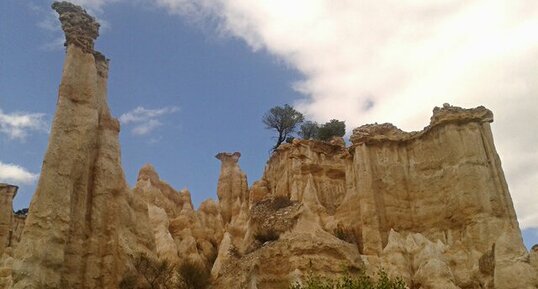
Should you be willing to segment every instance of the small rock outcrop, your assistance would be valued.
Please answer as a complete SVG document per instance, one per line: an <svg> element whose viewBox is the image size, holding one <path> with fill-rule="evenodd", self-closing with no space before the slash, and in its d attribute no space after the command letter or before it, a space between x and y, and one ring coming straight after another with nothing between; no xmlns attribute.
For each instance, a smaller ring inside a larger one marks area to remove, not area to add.
<svg viewBox="0 0 538 289"><path fill-rule="evenodd" d="M13 211L13 200L19 187L7 184L0 183L0 258L3 254L5 249L12 246L13 234L13 230L15 221L15 217Z"/></svg>
<svg viewBox="0 0 538 289"><path fill-rule="evenodd" d="M99 35L99 30L100 24L91 16L81 9L81 7L65 1L63 2L54 2L52 5L52 9L56 11L59 15L60 22L66 38L65 45L67 47L72 44L82 49L86 53L99 53L94 50L94 42Z"/></svg>

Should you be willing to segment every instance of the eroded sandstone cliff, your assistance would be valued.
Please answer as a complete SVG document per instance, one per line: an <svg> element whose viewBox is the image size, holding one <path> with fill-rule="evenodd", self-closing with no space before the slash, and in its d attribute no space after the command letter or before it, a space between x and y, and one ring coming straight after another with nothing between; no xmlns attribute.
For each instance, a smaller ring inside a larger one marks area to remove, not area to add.
<svg viewBox="0 0 538 289"><path fill-rule="evenodd" d="M284 288L291 282L301 281L310 272L331 277L360 267L372 272L383 266L390 275L403 277L411 289L458 288L538 289L538 248L528 252L523 245L517 220L490 128L494 115L485 108L464 109L447 105L434 109L430 124L421 132L405 132L390 124L365 125L354 130L349 148L341 138L328 142L300 140L279 146L268 161L263 176L249 188L246 176L239 166L240 153L220 153L215 157L221 161L221 171L217 188L218 201L206 200L195 210L189 190L178 191L162 180L151 164L141 168L135 188L128 188L120 162L119 123L110 113L107 102L108 60L93 48L98 33L99 24L80 7L66 2L53 3L66 35L66 56L52 129L38 185L26 219L13 215L11 205L17 187L0 185L0 288L44 288L117 288L124 277L141 275L133 263L139 255L167 261L174 265L189 261L211 272L213 288Z"/></svg>
<svg viewBox="0 0 538 289"><path fill-rule="evenodd" d="M37 189L33 197L21 240L14 253L13 274L13 288L116 288L119 280L128 265L128 252L136 247L138 233L142 244L152 249L151 241L146 237L150 223L146 222L142 230L136 227L144 222L137 222L131 194L125 180L120 160L120 149L118 140L119 122L111 116L107 102L108 59L93 49L93 41L97 37L99 24L81 8L66 2L57 2L52 5L59 15L66 37L66 55L53 123Z"/></svg>

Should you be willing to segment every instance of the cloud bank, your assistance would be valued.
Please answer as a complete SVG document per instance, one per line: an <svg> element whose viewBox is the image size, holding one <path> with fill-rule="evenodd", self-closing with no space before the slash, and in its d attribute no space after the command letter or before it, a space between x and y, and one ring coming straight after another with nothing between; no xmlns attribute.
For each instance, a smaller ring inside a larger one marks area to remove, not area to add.
<svg viewBox="0 0 538 289"><path fill-rule="evenodd" d="M147 109L140 106L128 112L121 115L119 119L122 125L131 125L135 126L131 130L131 134L138 136L143 136L151 133L157 128L163 125L160 120L163 116L177 112L180 108L173 106L169 107L165 107L157 109Z"/></svg>
<svg viewBox="0 0 538 289"><path fill-rule="evenodd" d="M322 122L332 118L345 120L349 128L372 122L391 122L406 130L418 130L427 124L432 108L446 102L465 107L484 105L494 111L496 118L493 128L498 150L501 156L522 228L538 227L538 194L535 189L538 182L538 152L535 148L538 138L536 131L538 100L538 0L436 0L432 1L316 0L283 0L261 1L239 0L150 0L150 2L186 19L216 23L218 32L244 41L255 51L265 51L277 57L304 75L304 79L291 85L305 97L294 104L312 119ZM79 3L98 10L111 0L80 0Z"/></svg>
<svg viewBox="0 0 538 289"><path fill-rule="evenodd" d="M30 172L26 169L18 165L14 164L4 163L0 161L0 182L13 184L17 185L26 184L33 184L37 179L39 175Z"/></svg>

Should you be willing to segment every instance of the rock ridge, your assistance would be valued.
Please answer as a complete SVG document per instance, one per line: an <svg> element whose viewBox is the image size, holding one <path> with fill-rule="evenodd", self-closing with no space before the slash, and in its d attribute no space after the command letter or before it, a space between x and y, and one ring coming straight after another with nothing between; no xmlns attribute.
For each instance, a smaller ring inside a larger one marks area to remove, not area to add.
<svg viewBox="0 0 538 289"><path fill-rule="evenodd" d="M468 109L450 105L445 103L442 107L435 107L432 116L430 120L430 124L420 131L406 132L389 123L377 124L367 124L354 129L350 139L354 146L363 143L371 143L387 141L398 142L407 142L421 137L437 127L451 123L459 124L463 124L471 122L493 122L493 113L489 110L482 106L474 108Z"/></svg>

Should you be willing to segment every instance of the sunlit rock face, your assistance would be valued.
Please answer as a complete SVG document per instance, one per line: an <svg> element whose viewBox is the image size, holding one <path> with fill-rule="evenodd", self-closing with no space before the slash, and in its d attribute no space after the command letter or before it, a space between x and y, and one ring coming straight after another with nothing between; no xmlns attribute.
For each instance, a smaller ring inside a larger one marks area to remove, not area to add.
<svg viewBox="0 0 538 289"><path fill-rule="evenodd" d="M327 142L297 140L280 146L268 160L263 176L249 188L246 175L239 167L240 153L219 153L216 157L222 164L216 192L219 201L206 200L196 210L188 190L176 190L162 180L150 164L141 168L134 188L128 188L120 162L119 123L110 113L107 102L108 60L94 49L94 41L98 35L99 24L81 8L65 2L53 4L66 35L66 55L55 115L38 185L27 217L13 214L11 204L16 192L16 186L0 184L0 288L34 289L49 288L116 289L125 276L139 274L132 261L141 254L177 265L187 261L197 263L212 273L212 289L244 288L253 289L286 288L290 282L301 282L309 272L334 277L349 270L364 268L371 274L381 266L392 276L401 276L411 288L422 289L453 288L538 289L538 248L527 252L523 244L515 213L491 132L492 113L484 107L464 109L447 105L434 109L430 124L421 132L405 132L390 124L365 125L354 130L349 148L341 138Z"/></svg>
<svg viewBox="0 0 538 289"><path fill-rule="evenodd" d="M435 109L429 125L420 132L405 132L390 124L365 125L354 130L349 149L336 140L330 143L300 140L280 146L268 162L262 179L254 183L250 191L250 206L247 230L238 258L226 258L232 266L221 271L217 284L224 288L230 286L233 274L238 274L237 267L244 262L256 270L243 276L242 282L248 286L255 280L258 288L272 288L305 274L305 266L291 262L289 268L267 265L283 260L301 260L312 258L318 267L312 271L337 273L332 266L335 253L324 255L321 249L314 258L303 252L299 253L289 248L316 244L316 248L344 248L334 240L353 246L345 254L349 259L336 257L341 263L351 267L365 264L370 272L382 265L392 276L401 276L414 288L537 288L536 271L532 256L525 250L509 192L493 141L490 126L494 115L484 107L466 109L445 105ZM299 237L306 232L311 235L307 238ZM287 273L275 273L275 267ZM511 276L521 276L516 283ZM279 251L283 243L288 250ZM353 262L356 257L363 262Z"/></svg>
<svg viewBox="0 0 538 289"><path fill-rule="evenodd" d="M212 266L217 255L218 247L222 239L224 226L218 204L211 200L204 201L198 210L194 210L189 190L177 191L160 179L154 168L150 165L146 165L140 170L137 183L133 190L134 194L140 197L147 204L149 218L153 231L157 255L162 259L166 259L175 265L187 260L201 264L209 270Z"/></svg>
<svg viewBox="0 0 538 289"><path fill-rule="evenodd" d="M98 23L81 8L67 2L53 3L53 8L58 12L66 35L66 55L54 119L38 185L32 200L20 242L14 252L13 273L13 288L116 288L119 280L129 264L128 257L129 251L139 250L136 236L140 234L142 247L152 247L152 243L144 238L149 228L149 222L136 222L137 212L133 209L135 205L125 179L120 160L120 148L118 139L119 122L111 116L107 102L107 88L108 62L104 56L93 50L93 41L97 36Z"/></svg>

